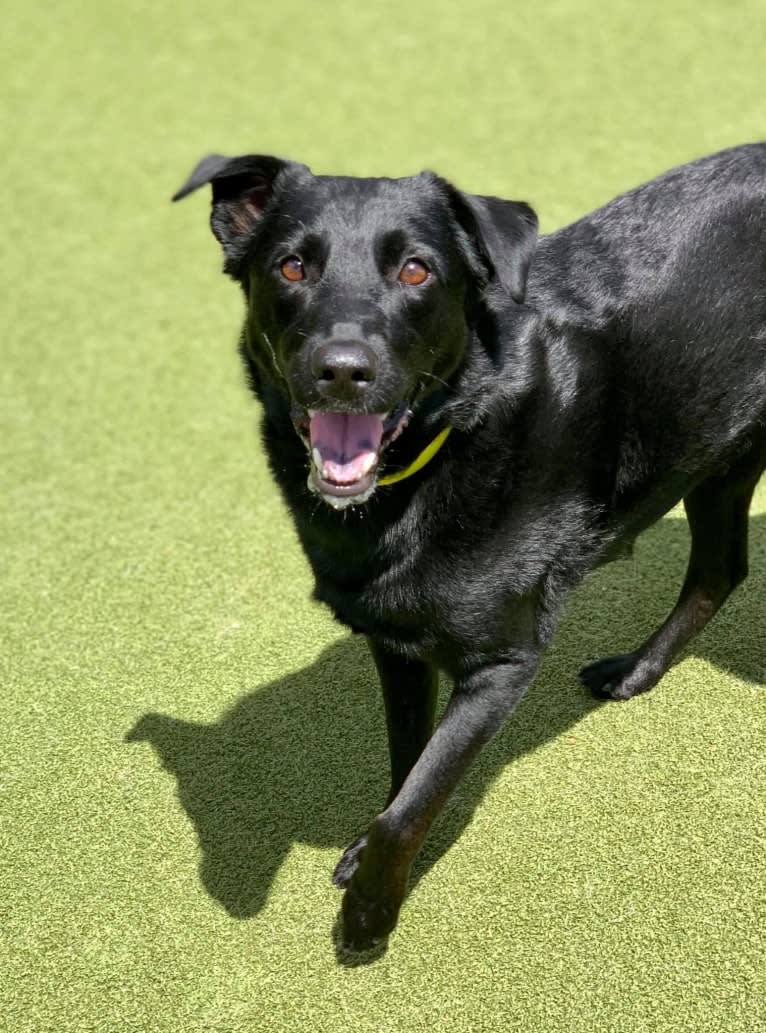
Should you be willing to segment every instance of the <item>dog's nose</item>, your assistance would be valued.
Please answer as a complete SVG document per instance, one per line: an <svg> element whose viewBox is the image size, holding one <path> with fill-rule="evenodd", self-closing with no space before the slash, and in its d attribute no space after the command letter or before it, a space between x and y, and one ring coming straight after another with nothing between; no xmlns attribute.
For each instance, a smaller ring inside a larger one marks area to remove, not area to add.
<svg viewBox="0 0 766 1033"><path fill-rule="evenodd" d="M366 344L352 342L327 342L315 348L311 360L311 372L319 389L322 394L340 398L352 398L361 394L376 379L378 363L375 354Z"/></svg>

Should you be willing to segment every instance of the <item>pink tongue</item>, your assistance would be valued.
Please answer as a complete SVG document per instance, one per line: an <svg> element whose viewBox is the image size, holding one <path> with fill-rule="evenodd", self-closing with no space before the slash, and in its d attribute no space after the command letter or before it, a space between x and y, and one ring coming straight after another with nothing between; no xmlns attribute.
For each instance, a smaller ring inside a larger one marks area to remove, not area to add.
<svg viewBox="0 0 766 1033"><path fill-rule="evenodd" d="M310 420L310 447L319 451L324 469L321 475L337 484L351 484L362 478L372 467L377 459L383 432L383 418L379 415L363 415L336 413L314 413Z"/></svg>

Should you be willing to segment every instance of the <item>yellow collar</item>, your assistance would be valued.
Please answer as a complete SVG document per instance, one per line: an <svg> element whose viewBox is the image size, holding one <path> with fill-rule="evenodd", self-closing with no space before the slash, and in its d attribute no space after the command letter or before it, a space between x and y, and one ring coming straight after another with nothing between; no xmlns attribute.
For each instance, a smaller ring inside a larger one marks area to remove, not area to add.
<svg viewBox="0 0 766 1033"><path fill-rule="evenodd" d="M421 469L434 457L446 440L452 428L447 426L434 438L409 466L400 471L386 475L378 480L378 485L390 485L410 477Z"/></svg>

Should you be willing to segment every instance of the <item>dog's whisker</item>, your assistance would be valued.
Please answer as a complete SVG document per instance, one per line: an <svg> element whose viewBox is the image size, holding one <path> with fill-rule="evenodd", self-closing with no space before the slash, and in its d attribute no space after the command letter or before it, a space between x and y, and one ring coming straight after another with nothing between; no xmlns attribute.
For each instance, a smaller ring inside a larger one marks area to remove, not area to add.
<svg viewBox="0 0 766 1033"><path fill-rule="evenodd" d="M431 379L436 381L441 384L450 391L454 391L454 388L446 381L434 374L422 370L418 370L417 373L418 376L427 377Z"/></svg>
<svg viewBox="0 0 766 1033"><path fill-rule="evenodd" d="M268 336L264 330L261 330L261 335L265 342L269 351L275 370L281 378L287 382L287 377L280 367L278 363L275 351Z"/></svg>

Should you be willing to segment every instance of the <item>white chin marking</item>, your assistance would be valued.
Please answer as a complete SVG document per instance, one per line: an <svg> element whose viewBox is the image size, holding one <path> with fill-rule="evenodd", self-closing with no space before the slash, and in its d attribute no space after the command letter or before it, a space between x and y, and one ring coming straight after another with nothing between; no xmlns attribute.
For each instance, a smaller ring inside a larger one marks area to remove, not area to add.
<svg viewBox="0 0 766 1033"><path fill-rule="evenodd" d="M371 496L375 489L376 485L374 480L369 486L362 490L356 495L348 495L338 496L324 492L316 482L314 469L312 468L308 476L307 485L310 491L318 496L333 509L337 510L341 510L351 506L365 503Z"/></svg>

